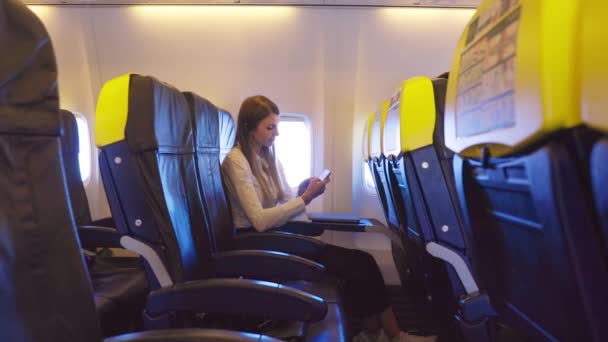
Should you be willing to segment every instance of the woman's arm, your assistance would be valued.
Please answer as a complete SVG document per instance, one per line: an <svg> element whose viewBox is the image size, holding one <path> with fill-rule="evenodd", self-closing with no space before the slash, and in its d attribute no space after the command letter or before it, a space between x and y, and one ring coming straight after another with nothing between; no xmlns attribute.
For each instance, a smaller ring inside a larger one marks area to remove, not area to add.
<svg viewBox="0 0 608 342"><path fill-rule="evenodd" d="M312 177L307 180L301 183L299 187L303 187L303 189L299 189L297 196L303 199L307 206L313 199L321 194L325 191L325 185L330 181L328 176L327 182L323 182L323 184L318 184L311 187L311 183L318 182L322 182L317 177ZM277 168L279 177L280 185L284 194L284 198L280 201L287 201L295 197L287 181L282 164L278 159L277 161ZM306 184L303 186L304 182Z"/></svg>
<svg viewBox="0 0 608 342"><path fill-rule="evenodd" d="M283 166L280 160L277 159L277 169L281 188L285 196L281 199L282 203L283 201L287 201L294 198L294 195L287 181Z"/></svg>
<svg viewBox="0 0 608 342"><path fill-rule="evenodd" d="M292 199L282 204L269 208L264 208L253 184L253 174L247 160L242 153L230 153L223 162L222 166L222 170L229 186L229 191L233 192L245 214L254 228L258 231L264 231L283 224L293 217L303 212L306 205L303 199L300 197Z"/></svg>

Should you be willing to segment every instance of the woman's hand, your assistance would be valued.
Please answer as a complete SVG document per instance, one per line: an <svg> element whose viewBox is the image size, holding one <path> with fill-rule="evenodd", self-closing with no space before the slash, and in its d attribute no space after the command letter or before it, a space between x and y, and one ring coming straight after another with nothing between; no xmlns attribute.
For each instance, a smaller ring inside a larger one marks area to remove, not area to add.
<svg viewBox="0 0 608 342"><path fill-rule="evenodd" d="M297 195L300 196L305 192L309 185L312 178L313 177L306 179L300 183L298 187L298 191Z"/></svg>
<svg viewBox="0 0 608 342"><path fill-rule="evenodd" d="M323 181L316 177L312 177L307 180L303 181L300 185L298 193L299 193L304 201L307 205L315 198L322 194L325 190L326 186L330 181L330 177L328 177ZM301 190L306 186L304 191Z"/></svg>

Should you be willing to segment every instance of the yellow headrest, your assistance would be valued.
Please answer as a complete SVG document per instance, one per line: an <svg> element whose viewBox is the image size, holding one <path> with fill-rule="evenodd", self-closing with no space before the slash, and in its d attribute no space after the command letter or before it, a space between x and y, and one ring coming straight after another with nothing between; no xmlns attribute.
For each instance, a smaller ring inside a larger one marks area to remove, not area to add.
<svg viewBox="0 0 608 342"><path fill-rule="evenodd" d="M401 152L407 152L433 144L433 135L435 123L435 99L432 81L426 77L414 77L401 83L391 98L385 123L384 130L384 154L397 156Z"/></svg>
<svg viewBox="0 0 608 342"><path fill-rule="evenodd" d="M581 109L583 121L588 125L599 130L608 132L608 98L606 89L606 85L608 81L608 39L606 35L606 26L604 22L608 17L608 3L604 0L585 0L582 15L582 47L581 51L582 55L581 61L582 71L582 90Z"/></svg>
<svg viewBox="0 0 608 342"><path fill-rule="evenodd" d="M119 141L124 140L128 113L130 81L132 74L127 74L107 81L104 85L99 95L96 109L95 132L95 142L98 147L102 147Z"/></svg>
<svg viewBox="0 0 608 342"><path fill-rule="evenodd" d="M501 156L520 149L553 131L572 127L580 123L579 107L580 93L576 70L577 56L576 33L581 1L563 0L485 0L481 5L465 29L457 48L451 69L446 100L445 123L445 143L452 150L466 156L479 156L481 147L488 146L491 156Z"/></svg>
<svg viewBox="0 0 608 342"><path fill-rule="evenodd" d="M371 120L370 131L369 135L370 137L370 158L379 157L383 154L383 141L382 141L384 122L385 122L389 104L389 100L387 100L382 103L381 109L374 114L373 120Z"/></svg>

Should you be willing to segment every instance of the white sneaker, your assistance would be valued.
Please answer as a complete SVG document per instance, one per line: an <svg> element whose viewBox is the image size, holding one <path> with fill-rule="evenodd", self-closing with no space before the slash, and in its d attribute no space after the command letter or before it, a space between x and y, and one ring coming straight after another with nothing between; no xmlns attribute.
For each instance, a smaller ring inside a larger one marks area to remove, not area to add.
<svg viewBox="0 0 608 342"><path fill-rule="evenodd" d="M399 335L394 337L391 342L434 342L437 340L437 336L432 335L430 336L422 336L412 335L405 332L401 332Z"/></svg>

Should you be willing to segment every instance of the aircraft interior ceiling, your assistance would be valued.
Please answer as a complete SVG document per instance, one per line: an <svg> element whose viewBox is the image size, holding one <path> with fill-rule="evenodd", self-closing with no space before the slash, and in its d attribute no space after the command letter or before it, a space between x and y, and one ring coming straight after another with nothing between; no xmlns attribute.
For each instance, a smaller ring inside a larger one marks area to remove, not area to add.
<svg viewBox="0 0 608 342"><path fill-rule="evenodd" d="M279 5L302 6L355 6L378 7L388 6L389 7L436 7L475 8L479 6L481 0L25 0L24 3L29 4L77 5L105 5L164 4L172 5L187 4L220 5Z"/></svg>

